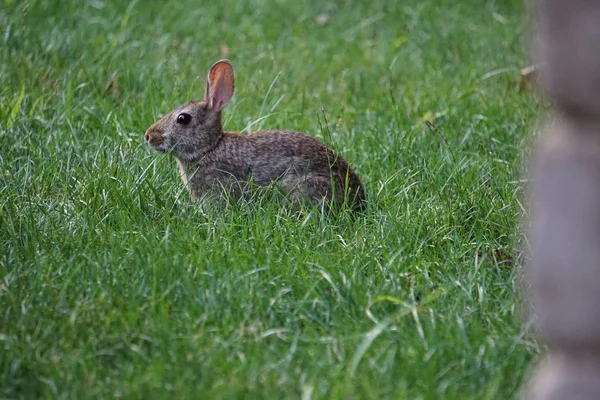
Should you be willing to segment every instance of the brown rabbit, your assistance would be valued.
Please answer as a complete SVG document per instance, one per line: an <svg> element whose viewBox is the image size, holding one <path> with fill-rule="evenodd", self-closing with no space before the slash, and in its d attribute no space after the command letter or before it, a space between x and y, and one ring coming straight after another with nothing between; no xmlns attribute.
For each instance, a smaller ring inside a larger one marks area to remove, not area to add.
<svg viewBox="0 0 600 400"><path fill-rule="evenodd" d="M187 104L175 109L147 129L145 138L149 146L160 152L171 152L176 157L184 184L188 186L191 196L196 198L211 194L219 196L225 191L235 198L243 196L247 181L266 187L274 182L287 194L296 199L306 198L315 203L327 199L337 204L347 203L355 208L362 208L365 197L364 187L355 173L345 161L331 149L314 138L297 132L273 130L257 131L247 135L222 131L221 111L234 94L234 78L232 64L227 60L221 60L213 65L208 74L204 100Z"/></svg>

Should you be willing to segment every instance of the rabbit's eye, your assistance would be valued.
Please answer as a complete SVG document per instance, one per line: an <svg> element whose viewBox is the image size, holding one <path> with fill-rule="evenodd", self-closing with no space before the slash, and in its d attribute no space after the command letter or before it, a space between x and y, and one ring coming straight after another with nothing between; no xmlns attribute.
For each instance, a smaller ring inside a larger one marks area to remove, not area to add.
<svg viewBox="0 0 600 400"><path fill-rule="evenodd" d="M184 125L188 125L191 121L192 117L188 114L186 113L182 113L177 116L177 123Z"/></svg>

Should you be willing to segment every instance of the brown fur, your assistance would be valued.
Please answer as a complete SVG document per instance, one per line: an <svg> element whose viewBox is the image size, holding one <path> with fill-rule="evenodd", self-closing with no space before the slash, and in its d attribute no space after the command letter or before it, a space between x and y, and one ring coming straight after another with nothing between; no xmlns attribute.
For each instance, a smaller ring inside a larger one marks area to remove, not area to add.
<svg viewBox="0 0 600 400"><path fill-rule="evenodd" d="M353 170L336 152L314 138L298 132L271 130L259 131L246 135L221 131L221 110L233 94L233 71L229 62L223 59L215 64L209 73L205 100L198 102L193 102L175 109L147 129L145 137L150 146L161 152L171 152L176 157L184 184L188 186L191 196L197 198L209 194L220 196L226 191L235 198L243 196L249 181L261 186L267 186L276 181L283 191L295 199L307 198L314 203L327 199L337 204L347 202L354 207L361 208L365 199L364 187ZM188 114L191 118L188 124L177 123L180 114Z"/></svg>

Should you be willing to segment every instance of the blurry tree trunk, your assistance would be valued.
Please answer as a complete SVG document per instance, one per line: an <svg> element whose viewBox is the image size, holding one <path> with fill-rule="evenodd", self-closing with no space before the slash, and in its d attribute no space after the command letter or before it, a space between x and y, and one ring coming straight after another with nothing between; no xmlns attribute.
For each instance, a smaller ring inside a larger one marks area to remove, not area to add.
<svg viewBox="0 0 600 400"><path fill-rule="evenodd" d="M536 325L540 339L548 346L548 353L538 367L526 393L529 399L600 399L600 0L537 0L536 9L539 27L536 49L541 75L541 82L545 95L554 105L553 115L542 136L533 170L532 217L532 264L530 269L531 297Z"/></svg>

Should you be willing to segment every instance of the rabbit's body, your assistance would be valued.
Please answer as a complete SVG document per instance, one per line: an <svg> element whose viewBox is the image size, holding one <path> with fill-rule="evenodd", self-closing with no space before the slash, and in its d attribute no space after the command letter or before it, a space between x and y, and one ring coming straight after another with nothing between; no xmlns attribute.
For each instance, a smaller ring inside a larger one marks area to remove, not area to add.
<svg viewBox="0 0 600 400"><path fill-rule="evenodd" d="M159 151L173 153L178 162L182 179L189 189L191 196L195 198L211 195L221 196L225 192L235 198L245 195L248 181L260 186L266 186L275 183L287 194L296 199L306 198L316 203L324 199L340 204L347 202L352 206L360 208L365 198L364 188L357 176L347 163L333 150L314 138L298 132L274 130L257 131L247 135L221 131L221 110L233 94L233 73L229 61L220 61L210 69L205 100L184 105L170 112L146 131L145 137L151 147Z"/></svg>
<svg viewBox="0 0 600 400"><path fill-rule="evenodd" d="M331 149L312 137L297 132L267 130L254 132L248 135L226 132L216 146L196 162L187 162L178 159L182 179L189 188L192 197L200 197L204 194L226 190L231 194L239 196L243 194L245 182L251 182L257 185L268 186L275 181L284 192L298 198L305 196L315 200L323 198L334 199L341 203L346 195L358 204L364 200L364 190L357 176L344 160Z"/></svg>

